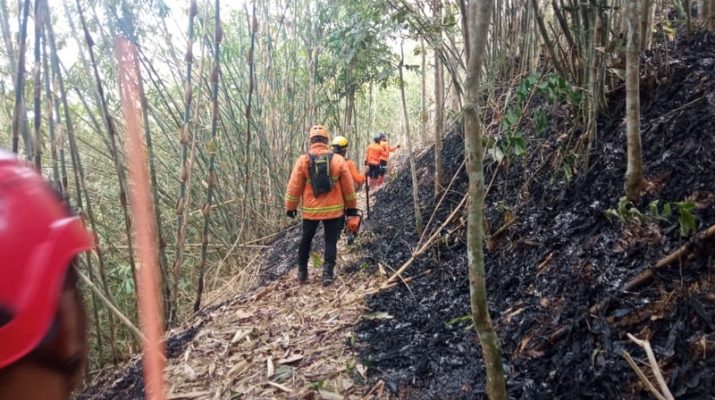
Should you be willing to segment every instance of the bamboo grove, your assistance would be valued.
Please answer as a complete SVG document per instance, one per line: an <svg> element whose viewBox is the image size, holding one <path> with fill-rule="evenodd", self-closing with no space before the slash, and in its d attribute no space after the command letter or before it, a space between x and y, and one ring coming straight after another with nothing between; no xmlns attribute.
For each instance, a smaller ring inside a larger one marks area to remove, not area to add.
<svg viewBox="0 0 715 400"><path fill-rule="evenodd" d="M98 247L80 263L92 322L94 368L124 359L137 349L136 269L132 220L127 201L128 182L122 134L126 126L121 111L113 41L119 35L136 43L142 79L139 85L145 143L148 149L162 277L162 293L169 327L175 327L208 302L225 284L248 285L257 278L250 272L251 260L269 235L286 226L281 202L293 159L305 149L306 128L318 121L351 138L351 154L358 161L373 131L393 131L397 139L415 146L424 141L440 142L446 128L461 119L470 54L470 13L467 0L293 0L225 2L201 0L165 1L0 0L0 22L3 36L0 90L0 145L31 161L75 206L97 238ZM715 1L653 0L638 2L637 23L627 23L625 0L495 0L484 54L481 105L513 126L523 124L523 115L506 116L508 109L527 108L533 92L521 99L511 91L504 93L499 88L517 86L536 70L539 84L551 79L556 89L566 92L577 122L568 136L564 154L571 175L586 167L597 135L596 119L606 108L606 94L624 85L626 27L638 26L638 52L671 40L676 30L715 29ZM532 134L505 127L490 141L515 143L532 139ZM441 196L446 183L436 156L435 196ZM652 49L656 57L662 57L667 45Z"/></svg>

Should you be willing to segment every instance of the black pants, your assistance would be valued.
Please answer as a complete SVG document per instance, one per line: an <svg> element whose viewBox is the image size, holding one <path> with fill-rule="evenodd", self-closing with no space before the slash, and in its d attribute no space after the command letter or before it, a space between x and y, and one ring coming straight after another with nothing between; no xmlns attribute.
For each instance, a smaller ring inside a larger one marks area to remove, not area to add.
<svg viewBox="0 0 715 400"><path fill-rule="evenodd" d="M387 161L385 160L381 160L380 163L380 176L385 176L387 173Z"/></svg>
<svg viewBox="0 0 715 400"><path fill-rule="evenodd" d="M344 223L344 216L334 219L322 220L324 231L325 244L324 259L324 264L335 265L337 249L337 242L340 236ZM319 220L311 220L303 219L302 234L298 256L298 265L307 265L310 253L313 238L321 221Z"/></svg>
<svg viewBox="0 0 715 400"><path fill-rule="evenodd" d="M381 169L380 165L369 165L368 176L369 178L374 179L378 179L381 174Z"/></svg>

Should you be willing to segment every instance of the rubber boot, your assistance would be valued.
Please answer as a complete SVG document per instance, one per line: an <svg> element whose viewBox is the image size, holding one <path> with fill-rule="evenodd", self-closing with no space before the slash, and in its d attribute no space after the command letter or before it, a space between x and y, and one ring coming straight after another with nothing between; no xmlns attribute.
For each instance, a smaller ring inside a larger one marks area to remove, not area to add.
<svg viewBox="0 0 715 400"><path fill-rule="evenodd" d="M308 274L308 270L307 265L299 265L298 268L298 280L300 284L304 284L307 283Z"/></svg>
<svg viewBox="0 0 715 400"><path fill-rule="evenodd" d="M334 279L333 275L334 271L334 265L332 264L326 264L323 266L323 270L322 285L324 286L328 286L332 284Z"/></svg>

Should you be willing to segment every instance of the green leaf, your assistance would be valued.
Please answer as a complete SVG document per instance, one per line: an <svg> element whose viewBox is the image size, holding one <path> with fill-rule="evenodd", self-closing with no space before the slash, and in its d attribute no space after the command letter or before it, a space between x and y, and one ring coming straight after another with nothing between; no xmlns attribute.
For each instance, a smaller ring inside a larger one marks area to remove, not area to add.
<svg viewBox="0 0 715 400"><path fill-rule="evenodd" d="M537 136L539 136L545 131L547 124L547 117L545 113L541 110L537 110L534 114L535 132Z"/></svg>
<svg viewBox="0 0 715 400"><path fill-rule="evenodd" d="M668 218L672 215L672 211L671 204L670 202L666 202L663 207L661 214L662 217L667 219Z"/></svg>
<svg viewBox="0 0 715 400"><path fill-rule="evenodd" d="M659 200L652 200L648 205L648 209L650 214L654 216L658 216L658 208Z"/></svg>
<svg viewBox="0 0 715 400"><path fill-rule="evenodd" d="M629 201L627 197L623 196L619 199L617 212L623 219L627 214L628 208L632 207L632 203Z"/></svg>
<svg viewBox="0 0 715 400"><path fill-rule="evenodd" d="M506 113L505 116L505 122L510 126L516 124L518 120L518 116L516 110L515 112L513 108L509 108Z"/></svg>
<svg viewBox="0 0 715 400"><path fill-rule="evenodd" d="M691 200L687 200L681 202L675 203L679 210L679 218L680 232L681 236L687 236L696 231L696 223L694 215L695 204Z"/></svg>
<svg viewBox="0 0 715 400"><path fill-rule="evenodd" d="M470 314L462 316L461 316L448 321L447 324L451 326L461 323L461 322L472 321L472 315Z"/></svg>
<svg viewBox="0 0 715 400"><path fill-rule="evenodd" d="M604 211L604 215L607 217L610 217L615 218L621 221L622 222L623 220L619 214L615 209L614 209L611 208Z"/></svg>
<svg viewBox="0 0 715 400"><path fill-rule="evenodd" d="M526 153L526 146L525 139L522 137L515 137L512 142L513 146L514 155L518 157L524 156Z"/></svg>

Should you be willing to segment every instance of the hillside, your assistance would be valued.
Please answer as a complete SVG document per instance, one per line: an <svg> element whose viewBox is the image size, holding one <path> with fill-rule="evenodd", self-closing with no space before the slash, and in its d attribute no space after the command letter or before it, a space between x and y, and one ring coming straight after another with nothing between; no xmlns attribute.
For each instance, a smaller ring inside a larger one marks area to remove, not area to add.
<svg viewBox="0 0 715 400"><path fill-rule="evenodd" d="M599 121L599 134L588 171L578 171L569 181L563 172L564 133L570 123L561 109L544 104L553 117L543 137L529 140L528 157L486 166L487 183L494 176L487 198L489 233L487 265L490 306L503 347L510 399L590 398L649 398L621 354L625 349L637 359L645 359L643 351L625 338L627 333L650 340L671 391L678 399L702 399L715 394L715 314L713 242L680 236L678 201L693 200L696 232L701 232L715 224L715 98L715 41L706 35L677 43L668 81L644 90L642 96L651 100L642 108L644 163L650 189L637 208L644 217L619 221L618 208L625 165L624 91L609 94L610 114ZM460 210L443 228L439 245L415 261L402 276L406 282L381 290L386 274L404 264L416 248L409 170L404 164L373 198L371 221L352 249L340 244L338 283L332 289L319 287L313 269L309 286L296 285L291 254L300 233L296 226L273 238L257 261L263 280L247 290L201 312L190 327L177 331L169 342L169 382L171 398L394 398L424 399L484 397L484 374L478 341L470 323L464 225ZM433 147L422 152L417 159L423 215L436 214L431 227L440 227L461 201L466 189L461 128L455 127L444 140L443 157L447 176L455 179L438 210L432 196ZM140 398L143 393L137 360L125 369L111 373L79 395L79 399ZM652 279L624 290L628 282L686 243L691 245L683 259L655 273ZM659 215L649 215L649 205L657 199ZM660 211L667 202L675 208L669 217Z"/></svg>
<svg viewBox="0 0 715 400"><path fill-rule="evenodd" d="M505 353L510 397L519 399L580 398L649 398L621 355L624 349L637 356L643 352L626 339L626 332L651 341L674 396L699 400L715 393L713 346L714 342L713 243L679 237L678 216L626 226L606 215L607 209L618 207L625 168L624 99L622 91L610 94L611 115L600 120L598 142L589 168L567 182L561 169L563 145L558 138L570 123L563 119L551 126L545 139L531 141L528 158L495 170L494 162L485 169L486 183L497 173L486 200L490 232L504 232L490 239L486 256L490 305ZM469 320L469 297L464 226L459 219L444 229L444 241L449 243L417 261L405 275L418 277L407 287L398 287L369 299L371 310L386 312L395 318L385 321L367 321L358 326L361 354L375 372L375 379L383 379L407 398L475 398L484 394L484 373L477 339ZM715 144L715 40L703 35L691 43L680 41L675 52L670 81L641 94L652 100L642 109L642 134L646 177L653 186L637 208L644 211L654 199L662 205L692 199L698 233L715 224L715 163L711 155ZM375 241L371 245L375 260L396 267L407 261L415 242L409 175L404 171L389 187L377 194ZM438 226L461 200L467 184L466 174L461 170L463 142L458 129L449 136L443 150L449 176L458 175L434 224ZM694 250L674 266L658 271L653 281L627 291L622 288L633 278L685 243L694 244ZM431 204L432 151L419 159L422 204ZM432 271L429 277L419 278L425 271ZM588 310L600 304L596 313Z"/></svg>

